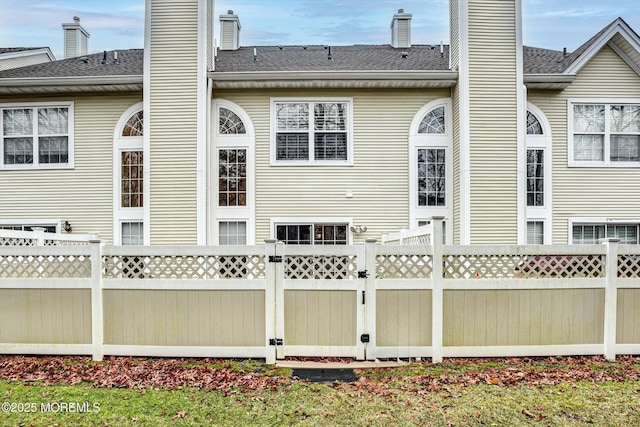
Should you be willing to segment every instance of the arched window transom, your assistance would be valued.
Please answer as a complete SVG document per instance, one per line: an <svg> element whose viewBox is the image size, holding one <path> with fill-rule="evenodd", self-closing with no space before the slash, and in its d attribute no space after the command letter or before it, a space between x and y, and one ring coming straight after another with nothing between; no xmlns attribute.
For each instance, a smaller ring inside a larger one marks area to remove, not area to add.
<svg viewBox="0 0 640 427"><path fill-rule="evenodd" d="M131 116L125 125L121 136L128 137L136 137L143 136L143 111L139 111Z"/></svg>
<svg viewBox="0 0 640 427"><path fill-rule="evenodd" d="M543 135L544 133L541 124L538 119L534 114L527 110L527 135Z"/></svg>
<svg viewBox="0 0 640 427"><path fill-rule="evenodd" d="M445 134L445 107L441 106L432 110L424 116L422 120L419 125L418 132L420 134Z"/></svg>
<svg viewBox="0 0 640 427"><path fill-rule="evenodd" d="M219 110L219 131L221 135L246 134L246 129L244 124L238 115L232 111L226 108L221 107Z"/></svg>

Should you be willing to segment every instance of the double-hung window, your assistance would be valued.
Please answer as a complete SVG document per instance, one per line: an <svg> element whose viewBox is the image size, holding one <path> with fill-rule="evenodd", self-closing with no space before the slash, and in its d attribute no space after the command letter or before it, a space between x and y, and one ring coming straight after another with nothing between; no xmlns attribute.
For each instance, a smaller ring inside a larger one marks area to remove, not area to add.
<svg viewBox="0 0 640 427"><path fill-rule="evenodd" d="M284 165L289 164L303 164L330 165L351 164L352 160L351 147L351 101L329 99L316 101L296 100L272 100L272 119L273 123L272 148L272 163Z"/></svg>
<svg viewBox="0 0 640 427"><path fill-rule="evenodd" d="M614 103L581 103L575 102L570 104L569 113L572 124L570 132L571 141L569 148L569 164L573 166L640 166L640 104Z"/></svg>
<svg viewBox="0 0 640 427"><path fill-rule="evenodd" d="M36 104L8 105L0 106L1 133L0 150L1 154L0 167L7 168L64 168L73 167L73 103L38 103Z"/></svg>

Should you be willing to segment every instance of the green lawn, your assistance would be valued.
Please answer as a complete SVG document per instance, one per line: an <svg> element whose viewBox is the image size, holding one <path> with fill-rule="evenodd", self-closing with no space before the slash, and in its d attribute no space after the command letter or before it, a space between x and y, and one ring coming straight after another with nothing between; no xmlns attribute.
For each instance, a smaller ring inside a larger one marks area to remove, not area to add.
<svg viewBox="0 0 640 427"><path fill-rule="evenodd" d="M447 426L495 425L500 426L640 426L640 363L631 357L615 363L594 359L566 359L530 361L507 360L501 361L454 361L440 365L418 364L401 368L358 372L359 380L354 383L313 384L291 379L284 370L274 371L257 363L227 362L222 365L205 361L171 362L173 374L192 376L194 367L222 375L204 388L198 378L191 379L200 386L180 385L144 387L145 382L137 382L135 388L97 388L95 383L81 382L71 385L46 379L49 374L58 379L63 370L44 362L39 380L33 382L31 373L25 375L26 381L0 380L1 426L147 426L166 425L189 426L216 425L347 425L394 426L398 425ZM89 370L103 369L110 375L122 375L125 369L109 370L109 362L99 365L74 359L68 364ZM0 378L15 378L2 369L5 358L0 357ZM148 366L146 362L136 361L132 369ZM148 364L151 373L158 367Z"/></svg>

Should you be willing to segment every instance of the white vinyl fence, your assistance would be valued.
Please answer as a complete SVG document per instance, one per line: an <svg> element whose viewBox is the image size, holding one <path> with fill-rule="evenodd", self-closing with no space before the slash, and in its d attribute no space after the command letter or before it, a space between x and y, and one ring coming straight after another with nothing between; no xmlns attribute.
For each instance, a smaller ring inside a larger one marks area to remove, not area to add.
<svg viewBox="0 0 640 427"><path fill-rule="evenodd" d="M265 358L270 363L288 356L341 356L363 360L428 357L437 362L444 357L523 356L603 354L611 360L618 354L640 354L640 246L625 246L611 239L600 245L545 246L442 246L442 220L433 220L432 245L378 244L373 240L350 246L296 246L270 240L259 246L104 246L95 240L83 245L37 246L0 246L0 354L90 354L98 361L105 355Z"/></svg>

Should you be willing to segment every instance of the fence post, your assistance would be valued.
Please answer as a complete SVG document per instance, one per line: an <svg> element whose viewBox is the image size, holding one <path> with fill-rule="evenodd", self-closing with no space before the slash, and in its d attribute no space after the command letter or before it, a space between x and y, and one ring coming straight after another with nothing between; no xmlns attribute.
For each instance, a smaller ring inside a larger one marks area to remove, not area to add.
<svg viewBox="0 0 640 427"><path fill-rule="evenodd" d="M432 267L432 281L433 285L432 294L432 363L441 363L443 359L443 257L443 246L442 242L443 224L444 216L431 216L432 230L432 246L433 250Z"/></svg>
<svg viewBox="0 0 640 427"><path fill-rule="evenodd" d="M270 340L276 338L276 265L269 256L275 255L276 247L276 239L265 239L265 279L266 283L265 294L265 339L266 353L265 362L268 364L274 364L276 360L276 355L275 348L271 345Z"/></svg>
<svg viewBox="0 0 640 427"><path fill-rule="evenodd" d="M95 361L102 361L104 354L103 343L104 345L104 323L102 277L102 246L100 240L92 240L89 241L91 249L91 302L92 324L92 359Z"/></svg>
<svg viewBox="0 0 640 427"><path fill-rule="evenodd" d="M368 274L365 280L365 293L366 297L365 312L365 331L369 336L369 341L366 345L366 349L365 356L367 360L376 360L376 331L377 311L376 294L377 296L376 283L377 264L376 259L376 239L369 238L365 240L365 269Z"/></svg>
<svg viewBox="0 0 640 427"><path fill-rule="evenodd" d="M37 246L44 246L45 242L44 233L46 229L43 227L34 227L33 226L32 231L37 242Z"/></svg>
<svg viewBox="0 0 640 427"><path fill-rule="evenodd" d="M608 238L601 241L606 247L606 258L605 265L606 269L605 286L604 319L604 354L607 360L615 361L616 355L617 316L617 300L618 294L617 290L618 262L618 246L620 239L614 238Z"/></svg>

